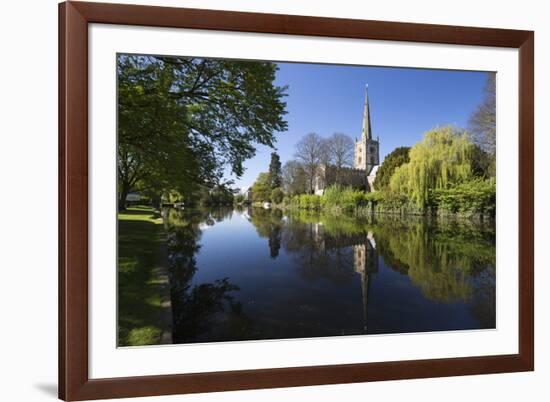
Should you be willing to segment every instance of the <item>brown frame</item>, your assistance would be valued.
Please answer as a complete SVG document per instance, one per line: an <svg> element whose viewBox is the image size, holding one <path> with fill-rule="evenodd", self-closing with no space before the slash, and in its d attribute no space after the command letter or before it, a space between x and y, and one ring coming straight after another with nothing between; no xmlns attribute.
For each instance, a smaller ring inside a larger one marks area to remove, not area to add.
<svg viewBox="0 0 550 402"><path fill-rule="evenodd" d="M524 371L534 370L534 147L534 32L527 31L327 18L145 6L75 2L59 4L59 398L66 400L77 400L174 394L359 382ZM519 262L519 354L505 355L285 368L100 379L88 379L88 84L88 23L98 23L300 35L504 47L519 49Z"/></svg>

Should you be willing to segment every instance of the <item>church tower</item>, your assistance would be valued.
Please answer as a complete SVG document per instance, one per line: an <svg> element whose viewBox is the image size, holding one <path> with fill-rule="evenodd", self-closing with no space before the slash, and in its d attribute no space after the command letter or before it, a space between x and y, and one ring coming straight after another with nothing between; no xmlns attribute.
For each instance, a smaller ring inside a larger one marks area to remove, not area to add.
<svg viewBox="0 0 550 402"><path fill-rule="evenodd" d="M380 163L379 158L379 139L374 140L372 134L371 122L368 93L368 84L366 88L361 138L355 142L355 152L354 167L357 169L365 170L367 176L371 174L372 169Z"/></svg>

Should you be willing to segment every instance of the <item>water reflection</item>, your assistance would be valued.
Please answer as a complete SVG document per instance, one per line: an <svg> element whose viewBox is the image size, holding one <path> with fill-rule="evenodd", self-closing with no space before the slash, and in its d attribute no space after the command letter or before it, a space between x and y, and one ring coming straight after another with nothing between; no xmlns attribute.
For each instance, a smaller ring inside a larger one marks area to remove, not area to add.
<svg viewBox="0 0 550 402"><path fill-rule="evenodd" d="M207 211L165 211L169 241L175 343L190 342L282 338L489 328L495 327L495 234L493 225L482 226L457 222L438 223L425 220L366 219L299 212L286 214L279 210L252 208L244 211L236 211L220 209Z"/></svg>
<svg viewBox="0 0 550 402"><path fill-rule="evenodd" d="M201 249L198 243L203 229L232 216L232 211L222 210L182 212L174 209L166 209L163 214L168 237L167 241L170 267L170 278L173 321L173 343L183 343L231 339L239 337L250 338L254 334L250 320L244 314L240 303L231 295L240 288L231 282L228 277L222 277L210 283L204 283L193 285L192 280L197 271L195 254Z"/></svg>

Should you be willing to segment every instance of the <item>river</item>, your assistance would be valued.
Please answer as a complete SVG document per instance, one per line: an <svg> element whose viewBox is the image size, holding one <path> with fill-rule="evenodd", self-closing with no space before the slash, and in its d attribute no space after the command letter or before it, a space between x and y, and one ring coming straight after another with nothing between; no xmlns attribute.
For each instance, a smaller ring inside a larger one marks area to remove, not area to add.
<svg viewBox="0 0 550 402"><path fill-rule="evenodd" d="M168 242L174 343L186 343L372 334L408 333L431 331L484 329L495 328L495 223L478 224L462 221L437 222L419 218L375 217L361 219L350 216L250 208L238 210L223 209L163 210Z"/></svg>

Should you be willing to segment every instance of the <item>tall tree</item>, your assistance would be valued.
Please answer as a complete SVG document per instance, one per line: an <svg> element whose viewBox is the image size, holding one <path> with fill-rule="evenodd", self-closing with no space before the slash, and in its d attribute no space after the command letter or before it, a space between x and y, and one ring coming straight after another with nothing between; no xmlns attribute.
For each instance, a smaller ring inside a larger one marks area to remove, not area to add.
<svg viewBox="0 0 550 402"><path fill-rule="evenodd" d="M175 80L173 71L164 69L143 59L120 56L118 60L118 165L119 206L123 208L126 196L130 191L139 190L148 193L155 198L160 199L160 193L170 189L183 188L197 181L199 175L196 158L190 148L189 130L186 124L186 109L168 94Z"/></svg>
<svg viewBox="0 0 550 402"><path fill-rule="evenodd" d="M341 133L335 133L326 141L329 163L336 168L337 180L343 167L349 167L353 166L354 150L354 143L352 138L345 134Z"/></svg>
<svg viewBox="0 0 550 402"><path fill-rule="evenodd" d="M270 185L272 189L276 188L281 187L282 182L282 178L281 163L279 155L275 152L271 153L271 158L269 168L269 177Z"/></svg>
<svg viewBox="0 0 550 402"><path fill-rule="evenodd" d="M480 148L491 156L495 156L496 148L496 73L488 73L484 91L484 97L481 103L470 118L469 124L469 128L473 135L473 140Z"/></svg>
<svg viewBox="0 0 550 402"><path fill-rule="evenodd" d="M301 163L296 160L290 160L285 163L282 170L283 178L283 185L284 191L288 194L294 195L304 193L306 190L306 177L305 172Z"/></svg>
<svg viewBox="0 0 550 402"><path fill-rule="evenodd" d="M411 198L419 208L425 208L428 204L431 190L448 188L453 185L464 182L474 177L474 165L473 161L476 156L476 146L470 141L467 133L450 127L442 127L431 130L424 134L423 140L412 147L409 153L410 161L395 169L390 181L390 190L396 193L405 194Z"/></svg>
<svg viewBox="0 0 550 402"><path fill-rule="evenodd" d="M380 168L377 172L376 177L374 184L374 188L377 190L385 190L389 186L390 180L396 168L404 164L409 162L409 155L410 147L398 147L385 157L383 162Z"/></svg>
<svg viewBox="0 0 550 402"><path fill-rule="evenodd" d="M252 198L254 202L265 202L270 201L271 193L271 189L269 176L269 172L261 172L252 186Z"/></svg>
<svg viewBox="0 0 550 402"><path fill-rule="evenodd" d="M273 85L277 66L268 62L252 62L175 57L134 56L122 55L118 57L117 72L118 84L119 198L123 202L128 191L149 189L154 192L163 192L167 189L188 192L192 185L202 184L213 186L220 183L224 171L228 169L238 177L244 173L243 161L255 156L255 143L273 147L275 140L274 133L286 130L287 125L284 120L286 88Z"/></svg>
<svg viewBox="0 0 550 402"><path fill-rule="evenodd" d="M300 140L296 145L296 149L295 156L301 164L303 168L306 181L306 191L309 193L313 193L315 181L320 165L327 161L327 149L325 140L316 133L309 133Z"/></svg>

